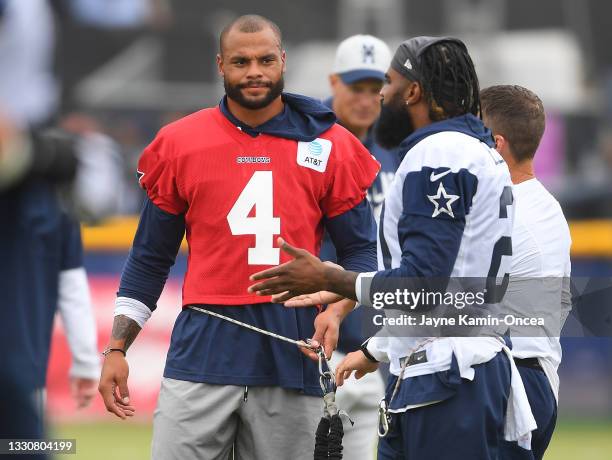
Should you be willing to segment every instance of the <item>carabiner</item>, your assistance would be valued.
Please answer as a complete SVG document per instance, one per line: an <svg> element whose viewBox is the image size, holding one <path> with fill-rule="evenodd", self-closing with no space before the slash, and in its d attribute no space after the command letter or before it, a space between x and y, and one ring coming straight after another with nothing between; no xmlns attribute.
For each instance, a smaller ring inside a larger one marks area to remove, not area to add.
<svg viewBox="0 0 612 460"><path fill-rule="evenodd" d="M324 394L326 394L337 391L336 390L335 377L331 371L327 371L320 375L319 381L322 390Z"/></svg>
<svg viewBox="0 0 612 460"><path fill-rule="evenodd" d="M334 374L325 355L324 351L323 346L320 346L314 350L318 357L318 368L320 376L319 380L321 388L324 394L335 392L337 388ZM310 339L306 341L310 346Z"/></svg>
<svg viewBox="0 0 612 460"><path fill-rule="evenodd" d="M389 415L387 402L385 398L382 398L379 404L378 413L379 418L378 429L378 436L381 438L385 437L390 431L390 415Z"/></svg>
<svg viewBox="0 0 612 460"><path fill-rule="evenodd" d="M326 371L330 371L329 364L325 355L322 347L320 347L316 352L318 356L318 366L320 375L324 375ZM324 363L326 368L325 370L324 368Z"/></svg>

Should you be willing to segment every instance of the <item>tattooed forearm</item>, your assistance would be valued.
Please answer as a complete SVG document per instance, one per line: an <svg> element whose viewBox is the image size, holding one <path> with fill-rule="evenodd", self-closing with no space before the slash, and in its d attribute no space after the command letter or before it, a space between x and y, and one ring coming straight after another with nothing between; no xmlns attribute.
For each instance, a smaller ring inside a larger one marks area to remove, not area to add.
<svg viewBox="0 0 612 460"><path fill-rule="evenodd" d="M139 325L135 321L124 315L119 315L114 317L114 321L112 331L112 338L115 340L124 341L123 349L127 350L133 342L141 329Z"/></svg>

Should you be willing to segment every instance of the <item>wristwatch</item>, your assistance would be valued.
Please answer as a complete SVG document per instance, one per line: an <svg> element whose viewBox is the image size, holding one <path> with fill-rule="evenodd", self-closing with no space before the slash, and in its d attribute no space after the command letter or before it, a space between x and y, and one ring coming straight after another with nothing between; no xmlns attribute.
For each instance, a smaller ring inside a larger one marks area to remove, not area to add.
<svg viewBox="0 0 612 460"><path fill-rule="evenodd" d="M371 362L375 363L379 363L379 361L368 351L367 347L369 340L368 338L360 347L360 349L367 359Z"/></svg>
<svg viewBox="0 0 612 460"><path fill-rule="evenodd" d="M126 353L125 350L118 348L106 348L102 353L102 355L106 357L106 356L112 352L117 351L122 353L124 357L126 357Z"/></svg>

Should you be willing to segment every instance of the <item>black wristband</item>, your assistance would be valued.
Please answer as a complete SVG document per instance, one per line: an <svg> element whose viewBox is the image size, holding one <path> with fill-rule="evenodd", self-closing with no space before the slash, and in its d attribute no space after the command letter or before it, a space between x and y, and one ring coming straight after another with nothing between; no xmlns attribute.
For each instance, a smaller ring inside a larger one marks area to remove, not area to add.
<svg viewBox="0 0 612 460"><path fill-rule="evenodd" d="M126 357L126 353L125 350L118 348L106 348L102 353L102 355L106 356L112 352L117 351L122 353L124 357Z"/></svg>
<svg viewBox="0 0 612 460"><path fill-rule="evenodd" d="M368 351L367 347L368 341L365 341L360 347L360 349L365 356L368 360L374 363L379 363L379 361Z"/></svg>

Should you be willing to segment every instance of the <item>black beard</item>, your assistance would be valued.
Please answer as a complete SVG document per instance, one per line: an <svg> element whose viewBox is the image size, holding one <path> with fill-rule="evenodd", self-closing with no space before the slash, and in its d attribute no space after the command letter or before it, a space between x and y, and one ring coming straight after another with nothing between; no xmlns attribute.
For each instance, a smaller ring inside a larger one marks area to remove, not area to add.
<svg viewBox="0 0 612 460"><path fill-rule="evenodd" d="M415 130L412 120L409 114L406 110L399 97L390 101L386 104L382 104L380 116L376 125L376 140L383 148L391 149L396 147Z"/></svg>
<svg viewBox="0 0 612 460"><path fill-rule="evenodd" d="M261 109L268 106L273 101L281 94L284 88L284 78L282 77L276 82L271 82L266 85L269 89L268 93L262 99L256 100L251 100L244 97L241 91L244 88L248 87L248 84L231 85L224 77L224 86L227 97L246 109L255 110Z"/></svg>

